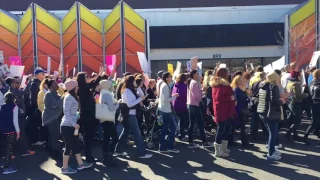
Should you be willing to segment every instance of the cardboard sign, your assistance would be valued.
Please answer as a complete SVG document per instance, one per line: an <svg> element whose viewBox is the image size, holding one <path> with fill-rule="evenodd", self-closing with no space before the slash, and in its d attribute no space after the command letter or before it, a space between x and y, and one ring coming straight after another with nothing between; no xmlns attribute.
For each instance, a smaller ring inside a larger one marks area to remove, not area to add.
<svg viewBox="0 0 320 180"><path fill-rule="evenodd" d="M147 88L150 82L149 76L148 75L144 73L143 75L145 80L144 83L144 84Z"/></svg>
<svg viewBox="0 0 320 180"><path fill-rule="evenodd" d="M191 59L191 70L197 70L198 69L197 66L198 61L198 57L197 56L192 58Z"/></svg>
<svg viewBox="0 0 320 180"><path fill-rule="evenodd" d="M22 66L22 64L21 60L19 56L11 56L9 57L10 65L13 65Z"/></svg>
<svg viewBox="0 0 320 180"><path fill-rule="evenodd" d="M16 77L16 76L21 78L22 77L25 66L23 66L11 65L10 68L10 76L12 77Z"/></svg>
<svg viewBox="0 0 320 180"><path fill-rule="evenodd" d="M51 72L51 58L52 57L48 56L47 61L47 73L50 74Z"/></svg>
<svg viewBox="0 0 320 180"><path fill-rule="evenodd" d="M0 63L4 64L4 58L3 51L0 51Z"/></svg>
<svg viewBox="0 0 320 180"><path fill-rule="evenodd" d="M282 56L281 58L273 62L272 65L273 69L275 69L282 70L280 69L284 68L285 64L285 56Z"/></svg>
<svg viewBox="0 0 320 180"><path fill-rule="evenodd" d="M317 67L317 63L320 55L320 51L315 51L313 54L313 55L310 62L309 67Z"/></svg>
<svg viewBox="0 0 320 180"><path fill-rule="evenodd" d="M176 68L173 75L173 79L177 79L176 78L181 72L181 64L182 66L181 62L178 61L177 64Z"/></svg>
<svg viewBox="0 0 320 180"><path fill-rule="evenodd" d="M111 76L112 71L113 72L116 62L116 55L107 55L106 58L106 63L107 71Z"/></svg>
<svg viewBox="0 0 320 180"><path fill-rule="evenodd" d="M8 76L6 75L10 74L10 71L7 64L2 64L0 67L0 77L4 76Z"/></svg>

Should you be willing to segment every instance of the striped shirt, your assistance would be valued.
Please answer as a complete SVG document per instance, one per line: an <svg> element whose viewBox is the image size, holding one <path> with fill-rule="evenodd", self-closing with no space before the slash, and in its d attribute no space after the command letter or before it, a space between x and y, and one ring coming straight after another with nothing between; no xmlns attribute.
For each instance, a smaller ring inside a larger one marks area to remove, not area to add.
<svg viewBox="0 0 320 180"><path fill-rule="evenodd" d="M69 94L65 96L63 104L63 109L64 115L62 119L61 126L68 126L73 127L76 123L77 125L77 117L78 103L74 97Z"/></svg>

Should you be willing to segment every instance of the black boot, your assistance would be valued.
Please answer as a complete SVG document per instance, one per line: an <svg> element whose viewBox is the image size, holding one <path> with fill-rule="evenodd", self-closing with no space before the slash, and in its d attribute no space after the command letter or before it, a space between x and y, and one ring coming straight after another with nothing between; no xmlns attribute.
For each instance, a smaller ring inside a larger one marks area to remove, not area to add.
<svg viewBox="0 0 320 180"><path fill-rule="evenodd" d="M104 153L103 156L104 160L103 158L103 164L108 167L117 167L116 162L116 161L113 157L113 153Z"/></svg>

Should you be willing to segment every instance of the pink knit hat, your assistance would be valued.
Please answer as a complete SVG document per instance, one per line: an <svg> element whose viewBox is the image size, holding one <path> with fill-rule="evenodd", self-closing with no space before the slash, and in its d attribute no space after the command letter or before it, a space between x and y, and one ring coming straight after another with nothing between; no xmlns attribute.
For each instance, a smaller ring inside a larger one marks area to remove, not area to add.
<svg viewBox="0 0 320 180"><path fill-rule="evenodd" d="M78 85L77 81L73 80L67 80L65 83L65 89L68 91L70 91L76 87L78 87Z"/></svg>

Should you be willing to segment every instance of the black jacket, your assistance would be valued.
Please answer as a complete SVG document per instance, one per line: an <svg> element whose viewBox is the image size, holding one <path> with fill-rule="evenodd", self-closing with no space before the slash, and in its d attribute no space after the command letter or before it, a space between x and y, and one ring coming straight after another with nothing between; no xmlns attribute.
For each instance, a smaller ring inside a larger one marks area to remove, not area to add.
<svg viewBox="0 0 320 180"><path fill-rule="evenodd" d="M91 89L95 89L98 85L101 79L100 75L96 80L92 81L89 83L82 84L81 87L79 84L79 88L77 94L79 98L80 114L83 113L90 113L95 114L95 100L92 93ZM90 121L90 119L87 120Z"/></svg>
<svg viewBox="0 0 320 180"><path fill-rule="evenodd" d="M38 108L37 102L38 96L39 90L40 92L40 87L41 81L39 79L35 79L31 82L30 93L30 103L31 107L35 107Z"/></svg>
<svg viewBox="0 0 320 180"><path fill-rule="evenodd" d="M259 100L259 91L261 87L261 85L260 85L262 81L258 81L254 83L253 83L251 88L251 92L252 96L251 95L250 102L251 102L249 108L251 112L255 112L257 111L257 107Z"/></svg>
<svg viewBox="0 0 320 180"><path fill-rule="evenodd" d="M274 85L268 82L261 82L259 93L259 102L257 108L257 112L268 117L269 119L274 120L281 120L281 107L282 103L280 99L280 95L278 86L276 85Z"/></svg>
<svg viewBox="0 0 320 180"><path fill-rule="evenodd" d="M313 104L317 107L320 107L320 81L318 80L314 80L310 85L310 92L312 99Z"/></svg>

